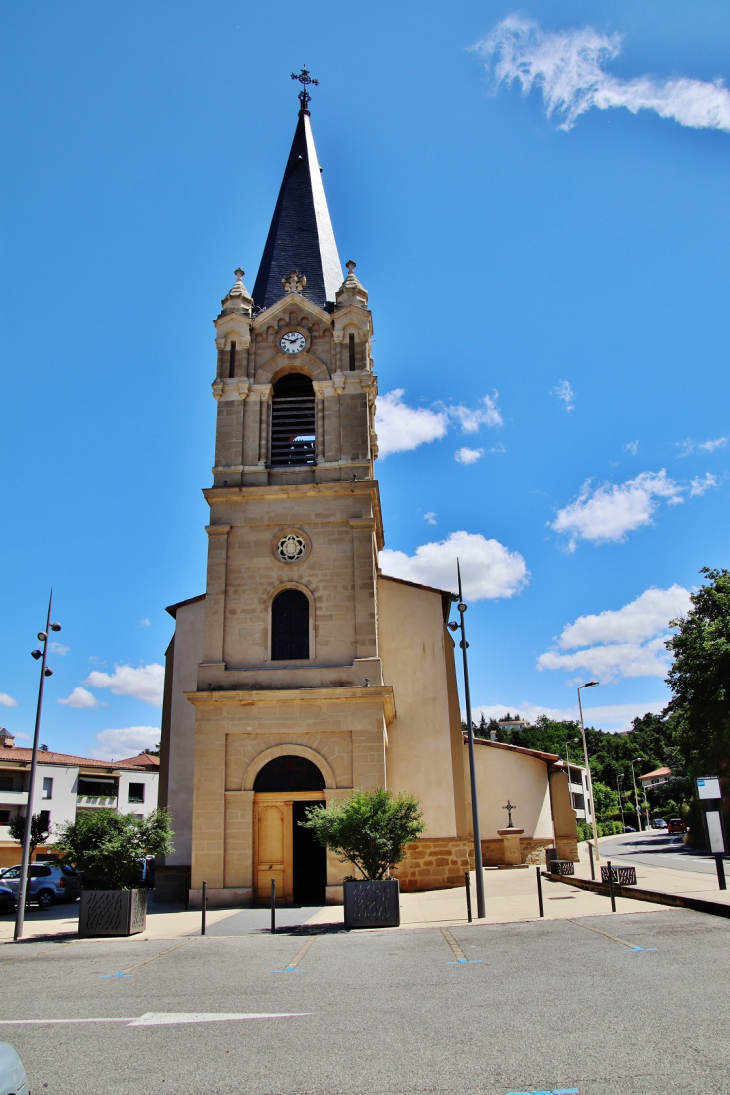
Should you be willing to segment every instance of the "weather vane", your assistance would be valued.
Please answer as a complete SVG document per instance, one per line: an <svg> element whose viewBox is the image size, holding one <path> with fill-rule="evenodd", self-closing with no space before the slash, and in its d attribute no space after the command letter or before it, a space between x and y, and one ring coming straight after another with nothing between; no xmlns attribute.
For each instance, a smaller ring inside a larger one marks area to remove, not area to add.
<svg viewBox="0 0 730 1095"><path fill-rule="evenodd" d="M291 79L299 81L302 85L302 90L297 94L300 102L300 113L309 114L308 105L311 99L307 89L308 85L318 86L318 80L311 77L305 65L299 74L291 73Z"/></svg>
<svg viewBox="0 0 730 1095"><path fill-rule="evenodd" d="M517 807L512 804L508 797L508 801L507 805L501 808L508 810L508 827L511 828L513 827L512 820L512 811Z"/></svg>

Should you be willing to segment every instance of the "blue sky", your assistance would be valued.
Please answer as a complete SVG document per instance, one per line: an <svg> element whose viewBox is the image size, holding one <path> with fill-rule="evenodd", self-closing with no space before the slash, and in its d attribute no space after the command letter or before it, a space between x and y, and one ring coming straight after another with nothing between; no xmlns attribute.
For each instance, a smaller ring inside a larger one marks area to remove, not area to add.
<svg viewBox="0 0 730 1095"><path fill-rule="evenodd" d="M588 717L610 730L666 700L662 662L667 619L684 610L701 565L728 566L728 169L730 165L729 10L725 3L496 3L309 4L49 3L2 9L5 180L2 207L2 626L0 639L0 721L17 734L32 734L38 667L29 656L53 584L62 646L52 657L42 737L53 749L119 757L155 740L161 665L173 625L163 606L204 591L206 510L200 489L209 484L213 449L213 319L240 263L251 289L296 120L296 89L288 75L305 61L320 82L312 106L314 131L340 254L355 260L373 309L383 448L397 449L379 461L389 569L420 580L446 581L458 549L467 571L474 704L492 710L574 712L576 682L599 676Z"/></svg>

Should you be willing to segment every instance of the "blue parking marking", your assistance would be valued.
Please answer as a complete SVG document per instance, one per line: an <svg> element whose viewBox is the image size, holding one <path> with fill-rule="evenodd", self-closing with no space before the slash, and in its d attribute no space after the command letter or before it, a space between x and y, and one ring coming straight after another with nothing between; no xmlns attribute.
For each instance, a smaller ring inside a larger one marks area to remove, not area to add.
<svg viewBox="0 0 730 1095"><path fill-rule="evenodd" d="M482 964L482 960L469 960L465 958L452 961L448 961L446 964L450 965L463 964Z"/></svg>
<svg viewBox="0 0 730 1095"><path fill-rule="evenodd" d="M505 1095L580 1095L578 1088L560 1088L562 1089L542 1090L534 1090L522 1092L509 1092Z"/></svg>
<svg viewBox="0 0 730 1095"><path fill-rule="evenodd" d="M133 974L122 972L120 972L113 975L98 975L100 979L109 979L113 977L116 978L129 977L133 977Z"/></svg>
<svg viewBox="0 0 730 1095"><path fill-rule="evenodd" d="M278 974L281 973L288 973L295 972L293 973L306 972L303 968L286 967L285 969L281 970L272 970L269 972Z"/></svg>
<svg viewBox="0 0 730 1095"><path fill-rule="evenodd" d="M659 949L655 947L649 948L644 948L634 945L626 952L628 953L647 951L646 952L652 951L656 951Z"/></svg>

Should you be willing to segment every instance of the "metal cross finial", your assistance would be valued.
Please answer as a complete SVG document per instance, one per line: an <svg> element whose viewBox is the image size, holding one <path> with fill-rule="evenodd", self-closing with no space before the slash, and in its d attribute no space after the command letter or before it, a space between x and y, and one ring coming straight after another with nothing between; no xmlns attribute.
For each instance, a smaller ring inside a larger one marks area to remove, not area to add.
<svg viewBox="0 0 730 1095"><path fill-rule="evenodd" d="M308 85L318 86L318 80L311 77L305 65L299 74L291 73L291 79L299 81L302 85L302 90L297 94L300 102L300 114L309 114L308 105L311 99L307 89Z"/></svg>
<svg viewBox="0 0 730 1095"><path fill-rule="evenodd" d="M511 828L513 827L512 818L512 811L517 807L508 799L508 804L501 808L508 810L508 827Z"/></svg>
<svg viewBox="0 0 730 1095"><path fill-rule="evenodd" d="M235 275L237 279L242 279L245 273L245 271L239 267L234 271L234 275Z"/></svg>

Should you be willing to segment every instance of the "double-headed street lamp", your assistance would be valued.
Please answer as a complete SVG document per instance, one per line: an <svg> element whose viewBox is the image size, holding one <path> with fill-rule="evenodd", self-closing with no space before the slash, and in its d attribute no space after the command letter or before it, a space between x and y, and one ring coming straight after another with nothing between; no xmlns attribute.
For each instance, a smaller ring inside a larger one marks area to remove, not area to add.
<svg viewBox="0 0 730 1095"><path fill-rule="evenodd" d="M580 693L582 689L598 686L600 682L596 681L592 681L577 687L580 717L582 741L586 771L586 778L588 794L590 804L593 835L593 841L596 860L600 859L598 844L595 803L593 794L584 723L581 698Z"/></svg>
<svg viewBox="0 0 730 1095"><path fill-rule="evenodd" d="M42 642L42 649L35 649L30 653L33 658L41 661L40 678L28 795L22 851L21 868L19 882L14 938L15 942L22 938L29 868L31 833L33 814L33 806L44 684L45 678L51 676L53 671L46 664L46 659L50 632L58 632L62 629L60 623L51 623L52 589L48 606L47 621L45 631L39 632L37 637Z"/></svg>
<svg viewBox="0 0 730 1095"><path fill-rule="evenodd" d="M465 616L467 606L463 599L460 566L457 558L458 594L457 608L460 615L460 623L453 621L447 625L452 632L461 629L461 638L460 645L463 655L464 688L468 734L468 744L470 771L470 780L476 890L477 898L477 918L485 918L486 914L485 906L483 869L475 762L474 742L468 669L467 650L468 646L465 633Z"/></svg>

